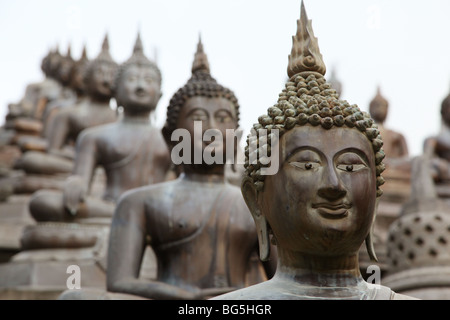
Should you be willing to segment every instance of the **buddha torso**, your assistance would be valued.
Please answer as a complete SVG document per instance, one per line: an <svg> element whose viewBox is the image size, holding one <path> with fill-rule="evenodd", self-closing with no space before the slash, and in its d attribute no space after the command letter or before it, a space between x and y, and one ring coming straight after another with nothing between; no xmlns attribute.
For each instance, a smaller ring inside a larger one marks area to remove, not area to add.
<svg viewBox="0 0 450 320"><path fill-rule="evenodd" d="M99 125L116 121L117 117L115 111L109 108L109 104L100 104L89 102L85 102L67 111L66 117L68 118L69 133L69 137L76 140L76 138L81 131L87 128Z"/></svg>
<svg viewBox="0 0 450 320"><path fill-rule="evenodd" d="M164 181L166 173L170 163L170 160L166 145L160 132L157 128L152 127L148 122L131 122L120 121L113 123L86 130L88 131L90 140L95 141L95 147L97 150L97 157L98 165L104 167L107 181L104 198L115 202L124 191L146 185Z"/></svg>
<svg viewBox="0 0 450 320"><path fill-rule="evenodd" d="M170 283L182 287L197 286L202 288L225 287L242 287L244 283L245 273L250 253L258 245L253 221L244 203L239 189L227 183L219 182L204 182L188 181L183 176L176 180L152 187L152 192L142 191L152 195L145 202L145 209L147 220L147 231L158 262L158 280L166 283Z"/></svg>
<svg viewBox="0 0 450 320"><path fill-rule="evenodd" d="M390 288L380 285L374 285L361 280L357 286L351 287L327 286L309 286L296 283L289 279L285 279L276 275L273 279L262 283L213 298L212 300L239 300L243 299L248 300L409 300L413 298L393 292Z"/></svg>

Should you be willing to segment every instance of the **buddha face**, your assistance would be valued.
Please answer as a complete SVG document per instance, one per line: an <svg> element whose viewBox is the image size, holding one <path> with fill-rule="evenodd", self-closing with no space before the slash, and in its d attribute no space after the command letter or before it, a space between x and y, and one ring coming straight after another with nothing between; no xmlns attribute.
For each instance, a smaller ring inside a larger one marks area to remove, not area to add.
<svg viewBox="0 0 450 320"><path fill-rule="evenodd" d="M109 63L97 62L94 66L91 74L91 78L89 82L90 91L99 96L108 97L112 96L112 86L116 70L116 67Z"/></svg>
<svg viewBox="0 0 450 320"><path fill-rule="evenodd" d="M382 123L386 120L388 111L388 105L383 103L376 103L371 105L370 104L370 109L369 111L371 116L374 120L374 121L378 123Z"/></svg>
<svg viewBox="0 0 450 320"><path fill-rule="evenodd" d="M444 103L441 108L441 115L442 119L447 126L450 126L450 103Z"/></svg>
<svg viewBox="0 0 450 320"><path fill-rule="evenodd" d="M87 63L81 63L77 64L76 64L72 70L71 77L71 82L70 84L72 88L78 92L84 92L86 88L86 86L84 80L84 76L85 70L87 66Z"/></svg>
<svg viewBox="0 0 450 320"><path fill-rule="evenodd" d="M215 153L220 152L223 156L220 165L225 164L226 150L226 129L236 129L237 125L236 114L234 106L228 99L221 97L212 98L200 96L196 96L188 99L180 111L177 123L177 128L181 129L185 129L190 133L192 148L192 159L195 153L199 153L204 154L205 149L208 145L211 150L214 149ZM204 135L207 130L210 133L220 133L222 140L218 141L213 138L209 141L204 141L210 139L205 139L208 134ZM195 125L199 126L201 123L201 132L195 132ZM195 163L194 158L190 163Z"/></svg>
<svg viewBox="0 0 450 320"><path fill-rule="evenodd" d="M295 127L284 134L279 141L280 161L278 173L265 178L264 190L258 194L258 208L266 219L272 230L278 246L293 252L302 252L308 254L330 256L357 252L370 230L373 221L376 197L376 179L374 153L371 145L367 138L357 130L343 127L334 127L328 130L322 128L307 125Z"/></svg>
<svg viewBox="0 0 450 320"><path fill-rule="evenodd" d="M116 96L118 103L124 107L128 111L149 111L154 110L161 96L159 80L156 71L149 67L141 67L137 65L129 65L123 73L119 82Z"/></svg>
<svg viewBox="0 0 450 320"><path fill-rule="evenodd" d="M68 58L62 58L58 69L58 75L60 80L63 85L65 85L69 84L70 80L70 76L73 65L73 61Z"/></svg>

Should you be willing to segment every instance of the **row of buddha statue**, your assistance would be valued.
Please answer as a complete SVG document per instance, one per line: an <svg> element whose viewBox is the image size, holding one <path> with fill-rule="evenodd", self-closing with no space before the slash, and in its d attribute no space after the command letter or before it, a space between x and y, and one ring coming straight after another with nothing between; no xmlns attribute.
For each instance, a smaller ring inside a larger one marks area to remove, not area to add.
<svg viewBox="0 0 450 320"><path fill-rule="evenodd" d="M78 62L55 51L50 51L41 64L46 80L28 86L21 102L10 105L0 139L2 156L0 220L0 248L0 299L317 299L450 299L450 222L448 168L450 141L448 137L450 94L442 104L443 132L424 141L424 155L410 157L404 135L385 127L389 104L379 88L367 112L341 98L341 85L335 79L325 80L326 68L303 1L287 69L288 79L276 103L258 118L247 138L245 150L228 142L227 131L239 129L240 105L233 91L219 84L213 76L201 39L197 45L189 80L170 98L164 127L158 128L149 120L161 97L162 73L155 62L146 57L139 33L129 59L119 65L111 58L107 36L98 57L89 61L85 49ZM68 271L74 265L80 269L80 288L70 288ZM181 141L187 148L179 152L180 141L175 138L181 128L192 138ZM378 282L369 281L374 264L380 271ZM215 162L195 158L208 152L214 155ZM214 140L202 139L205 133L213 134ZM196 132L199 122L203 131L200 137ZM111 98L116 100L117 108L111 108ZM273 165L276 171L266 174Z"/></svg>

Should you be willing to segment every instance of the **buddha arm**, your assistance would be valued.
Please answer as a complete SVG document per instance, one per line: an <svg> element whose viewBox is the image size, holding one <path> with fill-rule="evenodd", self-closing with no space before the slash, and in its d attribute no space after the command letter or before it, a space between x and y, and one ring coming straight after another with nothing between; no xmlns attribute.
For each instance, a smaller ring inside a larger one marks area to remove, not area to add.
<svg viewBox="0 0 450 320"><path fill-rule="evenodd" d="M405 137L402 135L400 135L399 140L399 142L400 156L404 157L409 155L408 146Z"/></svg>
<svg viewBox="0 0 450 320"><path fill-rule="evenodd" d="M74 167L72 172L72 176L67 179L63 191L64 196L63 197L64 207L69 210L72 214L76 214L79 208L80 202L84 201L88 193L90 185L97 162L97 151L95 139L92 138L82 132L77 140L76 155Z"/></svg>
<svg viewBox="0 0 450 320"><path fill-rule="evenodd" d="M87 131L82 131L77 139L76 146L76 153L73 174L81 177L83 181L85 189L88 190L94 173L94 171L97 165L99 152L97 145L96 136L89 134L89 130L85 130Z"/></svg>
<svg viewBox="0 0 450 320"><path fill-rule="evenodd" d="M50 133L48 137L48 145L47 150L49 153L56 152L61 149L65 142L69 131L68 126L69 126L68 122L69 122L67 115L65 113L61 113L56 115L54 121L53 121L50 129Z"/></svg>
<svg viewBox="0 0 450 320"><path fill-rule="evenodd" d="M127 193L118 201L111 226L108 253L107 290L113 292L127 293L153 299L195 299L197 294L166 283L139 278L139 272L143 257L146 244L145 238L146 238L145 226L146 222L144 209L142 204L144 200L131 193L128 198Z"/></svg>

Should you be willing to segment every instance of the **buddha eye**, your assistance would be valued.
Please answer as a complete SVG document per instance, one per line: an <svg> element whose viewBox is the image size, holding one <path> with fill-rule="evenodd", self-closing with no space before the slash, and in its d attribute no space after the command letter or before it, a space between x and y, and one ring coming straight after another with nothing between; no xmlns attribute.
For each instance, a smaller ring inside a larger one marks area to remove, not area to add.
<svg viewBox="0 0 450 320"><path fill-rule="evenodd" d="M146 77L145 79L146 83L151 84L153 83L153 79L150 77Z"/></svg>
<svg viewBox="0 0 450 320"><path fill-rule="evenodd" d="M337 164L337 169L348 172L354 172L359 171L367 167L365 164L339 164L338 166Z"/></svg>
<svg viewBox="0 0 450 320"><path fill-rule="evenodd" d="M304 170L309 170L316 169L318 168L320 164L317 162L290 162L290 166L291 165L296 168Z"/></svg>

